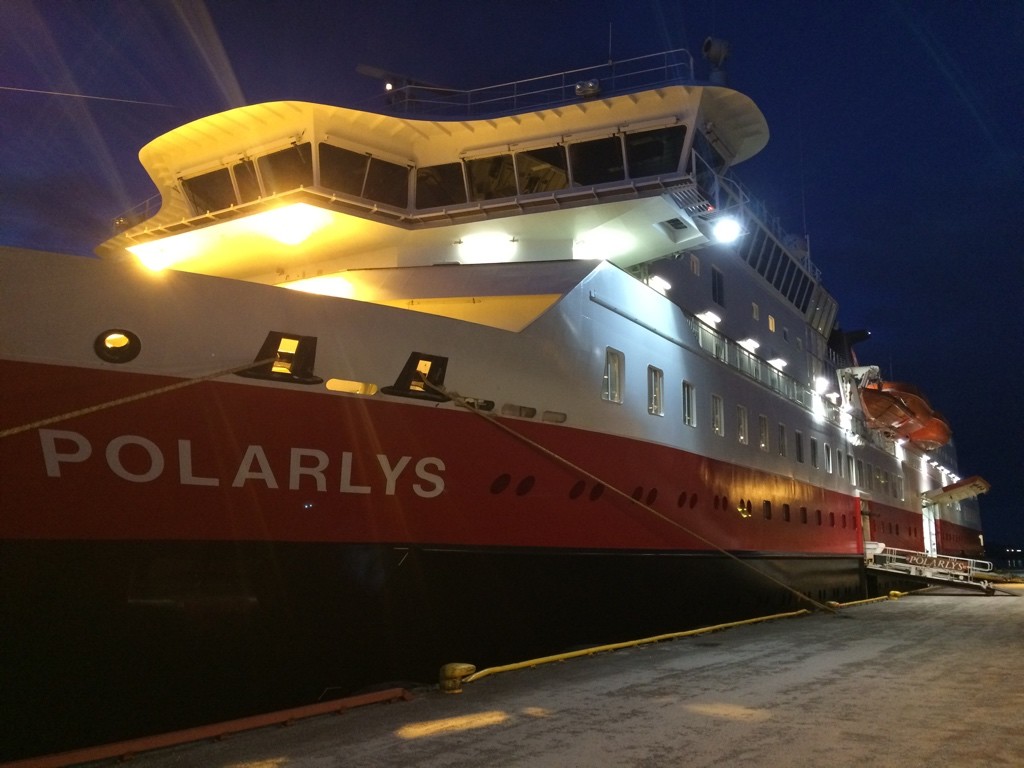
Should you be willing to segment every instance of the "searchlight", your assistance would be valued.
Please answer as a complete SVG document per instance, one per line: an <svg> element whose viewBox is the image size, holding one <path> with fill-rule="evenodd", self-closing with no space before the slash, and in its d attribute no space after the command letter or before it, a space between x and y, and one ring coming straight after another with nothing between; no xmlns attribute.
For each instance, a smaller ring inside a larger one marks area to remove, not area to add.
<svg viewBox="0 0 1024 768"><path fill-rule="evenodd" d="M734 242L740 235L742 231L740 224L735 218L729 217L725 217L716 221L713 227L712 231L715 241L719 243L726 244Z"/></svg>

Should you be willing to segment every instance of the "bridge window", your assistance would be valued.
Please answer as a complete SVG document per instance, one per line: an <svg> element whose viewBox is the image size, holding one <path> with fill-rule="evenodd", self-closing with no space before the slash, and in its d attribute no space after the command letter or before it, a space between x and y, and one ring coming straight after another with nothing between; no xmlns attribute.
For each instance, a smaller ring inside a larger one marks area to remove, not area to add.
<svg viewBox="0 0 1024 768"><path fill-rule="evenodd" d="M471 200L478 201L509 197L513 197L517 194L516 185L516 178L512 154L502 154L489 157L466 160L466 168Z"/></svg>
<svg viewBox="0 0 1024 768"><path fill-rule="evenodd" d="M448 163L438 165L418 168L416 178L416 208L427 208L463 204L467 201L465 184L462 163Z"/></svg>
<svg viewBox="0 0 1024 768"><path fill-rule="evenodd" d="M369 157L364 154L355 152L322 142L319 146L320 160L320 182L322 186L347 194L355 196L361 196L365 180Z"/></svg>
<svg viewBox="0 0 1024 768"><path fill-rule="evenodd" d="M629 134L625 136L626 154L630 177L635 178L675 173L679 168L686 127L681 125Z"/></svg>
<svg viewBox="0 0 1024 768"><path fill-rule="evenodd" d="M573 182L577 186L584 186L624 180L624 166L621 139L617 136L582 142L570 145L569 150Z"/></svg>
<svg viewBox="0 0 1024 768"><path fill-rule="evenodd" d="M561 145L520 152L515 155L519 190L522 195L564 189L569 186L568 165L565 148Z"/></svg>
<svg viewBox="0 0 1024 768"><path fill-rule="evenodd" d="M242 204L259 199L261 192L255 164L252 160L243 160L232 166L232 170L238 191L239 200Z"/></svg>
<svg viewBox="0 0 1024 768"><path fill-rule="evenodd" d="M400 208L406 208L408 204L409 167L404 166L371 157L363 195L367 199Z"/></svg>
<svg viewBox="0 0 1024 768"><path fill-rule="evenodd" d="M229 169L221 168L214 171L181 181L183 190L195 213L198 214L225 209L237 203Z"/></svg>
<svg viewBox="0 0 1024 768"><path fill-rule="evenodd" d="M304 142L258 158L257 163L268 194L275 194L295 189L304 186L313 186L313 171L311 146L309 142Z"/></svg>

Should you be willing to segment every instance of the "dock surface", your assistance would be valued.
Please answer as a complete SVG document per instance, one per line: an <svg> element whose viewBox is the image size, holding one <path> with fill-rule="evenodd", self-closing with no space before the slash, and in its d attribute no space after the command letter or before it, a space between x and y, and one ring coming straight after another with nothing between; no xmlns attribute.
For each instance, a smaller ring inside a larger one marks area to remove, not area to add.
<svg viewBox="0 0 1024 768"><path fill-rule="evenodd" d="M436 688L415 691L412 701L373 705L233 735L224 740L194 743L133 756L133 768L278 768L346 766L534 766L889 766L1021 766L1024 759L1024 598L926 591L897 599L843 607L835 614L821 613L776 620L497 674L464 685L462 694L442 693Z"/></svg>

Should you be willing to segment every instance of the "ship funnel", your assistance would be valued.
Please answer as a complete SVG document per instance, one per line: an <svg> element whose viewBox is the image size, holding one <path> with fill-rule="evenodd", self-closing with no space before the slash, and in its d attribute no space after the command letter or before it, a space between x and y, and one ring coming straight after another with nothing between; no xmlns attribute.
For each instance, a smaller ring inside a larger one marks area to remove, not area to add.
<svg viewBox="0 0 1024 768"><path fill-rule="evenodd" d="M717 38L707 37L702 46L702 55L712 65L712 70L709 76L709 81L714 84L723 86L727 85L727 74L724 68L724 64L730 53L730 48L727 41Z"/></svg>

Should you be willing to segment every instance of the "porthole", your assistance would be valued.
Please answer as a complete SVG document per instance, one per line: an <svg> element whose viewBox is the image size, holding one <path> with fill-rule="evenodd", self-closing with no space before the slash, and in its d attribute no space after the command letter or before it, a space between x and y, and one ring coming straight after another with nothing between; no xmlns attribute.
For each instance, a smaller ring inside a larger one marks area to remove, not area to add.
<svg viewBox="0 0 1024 768"><path fill-rule="evenodd" d="M589 497L591 501L596 501L602 496L605 489L604 485L600 483L596 483L592 488L590 492Z"/></svg>
<svg viewBox="0 0 1024 768"><path fill-rule="evenodd" d="M586 487L585 481L579 480L574 484L569 493L570 499L576 499L582 495Z"/></svg>
<svg viewBox="0 0 1024 768"><path fill-rule="evenodd" d="M511 482L511 476L508 474L501 474L491 483L490 492L493 494L498 494L505 490Z"/></svg>
<svg viewBox="0 0 1024 768"><path fill-rule="evenodd" d="M528 493L533 487L535 483L535 479L534 476L525 476L517 485L515 492L517 495L522 496Z"/></svg>
<svg viewBox="0 0 1024 768"><path fill-rule="evenodd" d="M679 495L677 499L677 506L681 508L685 506L687 499L688 495L686 491L682 491Z"/></svg>
<svg viewBox="0 0 1024 768"><path fill-rule="evenodd" d="M106 362L117 364L121 364L129 362L137 357L141 350L141 342L138 336L132 332L125 329L110 329L99 334L96 338L94 344L94 351L100 359Z"/></svg>
<svg viewBox="0 0 1024 768"><path fill-rule="evenodd" d="M649 506L653 504L658 496L658 492L656 488L652 488L648 493L646 499L646 504Z"/></svg>
<svg viewBox="0 0 1024 768"><path fill-rule="evenodd" d="M640 486L636 486L631 494L631 498L636 501L640 500L643 494L643 488Z"/></svg>

